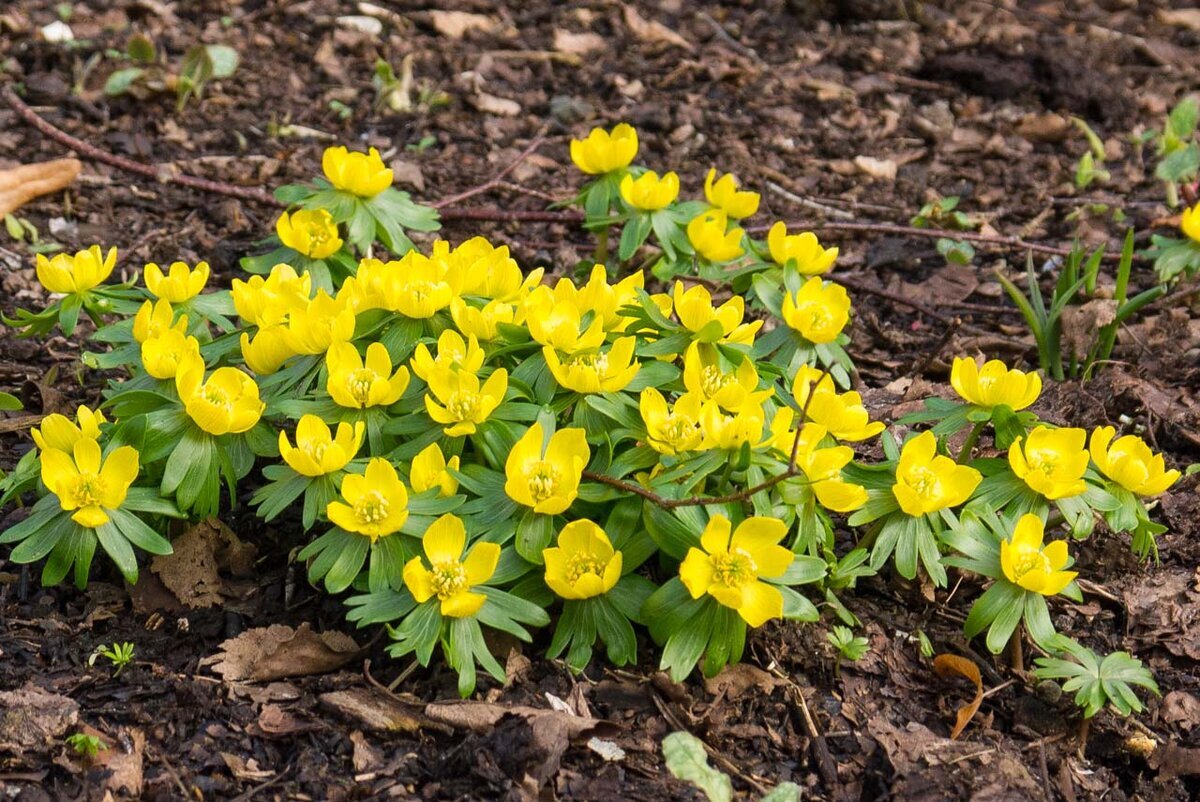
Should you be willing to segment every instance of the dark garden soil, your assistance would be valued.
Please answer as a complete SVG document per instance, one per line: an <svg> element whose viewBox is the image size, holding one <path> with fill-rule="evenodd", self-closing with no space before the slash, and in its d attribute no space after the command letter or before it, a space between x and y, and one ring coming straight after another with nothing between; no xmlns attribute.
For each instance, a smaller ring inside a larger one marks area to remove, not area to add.
<svg viewBox="0 0 1200 802"><path fill-rule="evenodd" d="M405 189L430 202L485 183L542 132L547 141L497 188L449 207L443 235L456 242L478 233L511 245L522 266L568 270L591 249L586 234L565 223L497 222L472 209L541 209L576 186L566 141L594 124L629 121L641 131L645 163L677 170L694 193L713 164L765 192L757 222L782 219L816 227L842 250L837 273L856 299L853 352L872 414L893 421L931 391L944 393L950 356L980 352L1018 362L1036 358L1031 339L995 279L995 269L1024 269L1025 252L979 244L972 266L948 267L930 237L854 229L847 222L905 225L926 201L952 194L993 233L1063 249L1075 238L1116 250L1126 224L1147 235L1168 216L1149 150L1132 142L1200 81L1200 22L1185 2L960 2L779 0L730 2L444 3L245 0L69 2L72 45L47 43L39 31L57 18L54 2L0 3L0 81L22 83L24 99L52 124L111 153L234 184L269 188L314 175L326 140L385 151ZM751 636L744 666L712 682L671 683L647 661L627 672L595 665L581 678L512 644L505 686L482 678L476 706L453 709L454 675L387 659L384 633L349 629L340 603L312 590L289 560L299 528L232 515L229 532L192 532L206 589L181 601L154 570L131 592L98 566L89 590L37 587L37 572L0 560L0 799L98 799L140 788L144 799L701 799L664 770L659 743L673 729L700 735L745 800L787 779L804 786L806 800L1183 800L1200 798L1200 477L1186 478L1161 499L1161 565L1140 565L1118 538L1101 534L1076 548L1086 603L1052 605L1056 627L1101 652L1125 649L1149 664L1165 694L1134 720L1098 714L1081 756L1074 705L963 640L962 617L981 588L969 578L944 593L881 574L846 598L871 638L868 656L837 671L821 625L770 625ZM208 260L223 284L274 222L274 208L155 182L90 161L73 187L20 210L43 236L74 250L97 242L119 246L125 272L151 262ZM1200 301L1153 308L1122 333L1114 360L1094 381L1047 387L1038 412L1080 426L1122 422L1139 427L1177 468L1200 461ZM171 94L109 98L100 90L133 31L147 35L173 64L196 41L234 45L242 67L177 114ZM52 413L98 396L100 378L80 369L81 340L19 341L7 329L0 337L0 388L21 394L29 412ZM236 634L276 624L301 629L310 646L270 682L229 682L205 662ZM918 631L940 652L966 656L981 666L988 697L960 740L947 739L957 710L973 689L937 675L919 650ZM0 240L0 305L6 313L43 304L26 244ZM65 151L0 106L0 166L60 157ZM1071 179L1087 144L1069 116L1084 117L1104 140L1111 180L1079 193ZM397 68L411 57L412 110L377 109L371 79L378 58ZM112 744L88 771L62 742L61 732L88 726ZM31 444L24 412L0 421L0 466L8 469ZM94 647L119 640L136 644L135 662L115 677L105 661L87 665ZM282 678L312 664L336 671ZM382 21L382 33L363 29L362 14ZM39 726L59 734L40 743Z"/></svg>

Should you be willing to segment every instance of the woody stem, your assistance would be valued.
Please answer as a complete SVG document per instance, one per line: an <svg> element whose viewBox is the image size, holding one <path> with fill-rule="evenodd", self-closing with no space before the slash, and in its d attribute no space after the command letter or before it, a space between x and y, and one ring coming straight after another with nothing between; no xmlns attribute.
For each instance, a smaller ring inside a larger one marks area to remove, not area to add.
<svg viewBox="0 0 1200 802"><path fill-rule="evenodd" d="M1023 646L1023 626L1019 623L1010 637L1008 645L1008 651L1011 669L1019 672L1024 670Z"/></svg>
<svg viewBox="0 0 1200 802"><path fill-rule="evenodd" d="M959 451L956 461L961 464L970 459L972 452L989 420L984 420L975 424Z"/></svg>

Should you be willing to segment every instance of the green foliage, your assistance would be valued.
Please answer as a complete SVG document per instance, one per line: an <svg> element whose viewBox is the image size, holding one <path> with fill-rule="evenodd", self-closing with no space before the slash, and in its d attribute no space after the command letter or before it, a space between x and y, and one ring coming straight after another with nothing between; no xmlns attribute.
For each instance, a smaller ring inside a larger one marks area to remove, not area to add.
<svg viewBox="0 0 1200 802"><path fill-rule="evenodd" d="M1082 710L1085 718L1091 718L1107 704L1115 713L1124 716L1142 712L1144 705L1137 697L1133 687L1139 687L1160 696L1159 689L1151 674L1141 661L1124 652L1115 652L1101 658L1089 649L1064 636L1058 636L1054 643L1055 651L1066 657L1037 658L1034 674L1039 680L1063 680L1063 691L1074 694L1075 704Z"/></svg>
<svg viewBox="0 0 1200 802"><path fill-rule="evenodd" d="M710 766L704 743L689 733L681 731L672 733L664 738L662 748L666 766L673 776L691 784L703 792L710 802L732 802L733 792L731 780L726 774ZM790 782L780 784L760 798L760 802L800 802L800 787Z"/></svg>
<svg viewBox="0 0 1200 802"><path fill-rule="evenodd" d="M827 640L838 652L841 658L855 662L861 659L870 649L869 641L864 637L855 635L850 628L842 626L834 626L827 635Z"/></svg>
<svg viewBox="0 0 1200 802"><path fill-rule="evenodd" d="M133 661L135 646L132 642L114 643L110 646L104 645L98 646L88 658L88 665L93 667L100 656L109 660L114 670L112 676L117 677L125 667Z"/></svg>
<svg viewBox="0 0 1200 802"><path fill-rule="evenodd" d="M70 735L64 741L77 754L89 760L96 757L99 751L108 749L108 745L97 736L81 732Z"/></svg>

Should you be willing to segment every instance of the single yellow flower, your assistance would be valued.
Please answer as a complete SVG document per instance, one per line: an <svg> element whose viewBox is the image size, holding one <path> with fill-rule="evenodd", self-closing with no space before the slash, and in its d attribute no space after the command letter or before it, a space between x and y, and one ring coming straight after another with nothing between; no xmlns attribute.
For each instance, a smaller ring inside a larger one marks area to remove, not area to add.
<svg viewBox="0 0 1200 802"><path fill-rule="evenodd" d="M318 415L306 414L298 422L295 435L295 447L290 444L286 432L280 431L278 442L280 454L285 463L301 476L318 477L342 470L356 455L362 444L365 428L362 422L351 423L342 422L337 425L336 437L329 427Z"/></svg>
<svg viewBox="0 0 1200 802"><path fill-rule="evenodd" d="M404 269L399 261L390 261L386 263L374 258L367 257L360 260L354 275L346 278L338 290L336 297L339 301L343 301L358 313L376 309L394 310L393 304L399 272Z"/></svg>
<svg viewBox="0 0 1200 802"><path fill-rule="evenodd" d="M717 402L709 401L703 405L700 420L702 435L702 447L706 449L737 450L748 443L753 449L765 444L764 435L765 415L761 405L745 404L732 414L728 415L724 414Z"/></svg>
<svg viewBox="0 0 1200 802"><path fill-rule="evenodd" d="M1125 435L1112 442L1116 432L1115 427L1103 426L1093 430L1090 442L1091 458L1103 474L1137 496L1152 497L1163 493L1179 479L1182 474L1177 470L1166 470L1163 456L1152 452L1147 444L1139 436Z"/></svg>
<svg viewBox="0 0 1200 802"><path fill-rule="evenodd" d="M455 437L473 434L477 429L503 401L508 387L508 374L504 368L495 370L482 385L477 375L466 371L436 372L430 377L429 390L425 397L426 410L433 420L444 425L445 434Z"/></svg>
<svg viewBox="0 0 1200 802"><path fill-rule="evenodd" d="M432 356L427 346L423 343L418 344L410 363L414 374L427 382L432 374L437 371L466 371L477 374L483 364L486 356L473 335L464 341L462 335L450 329L446 329L439 336L437 344L437 357Z"/></svg>
<svg viewBox="0 0 1200 802"><path fill-rule="evenodd" d="M260 327L265 327L284 323L292 312L306 307L311 296L311 275L306 272L300 275L289 265L281 263L273 267L267 278L253 276L247 281L232 279L232 297L236 311L243 320Z"/></svg>
<svg viewBox="0 0 1200 802"><path fill-rule="evenodd" d="M173 304L183 303L198 295L204 289L210 274L209 263L202 261L197 263L194 269L183 262L177 261L171 264L166 275L156 263L145 264L143 276L147 289L158 298L167 300Z"/></svg>
<svg viewBox="0 0 1200 802"><path fill-rule="evenodd" d="M736 227L727 231L728 219L725 212L717 210L710 210L699 215L690 221L686 230L689 241L700 256L712 263L723 263L732 261L742 256L746 252L741 243L745 232L742 228Z"/></svg>
<svg viewBox="0 0 1200 802"><path fill-rule="evenodd" d="M109 522L108 511L118 510L125 500L128 489L138 474L139 466L139 453L131 446L118 447L102 460L101 448L95 439L82 437L74 442L70 452L53 448L45 449L40 456L42 481L57 498L63 511L73 511L72 520L86 528L97 528Z"/></svg>
<svg viewBox="0 0 1200 802"><path fill-rule="evenodd" d="M188 355L181 362L175 377L177 391L188 415L203 431L213 435L235 434L245 432L258 423L265 406L260 399L258 386L252 378L241 370L231 367L219 367L205 380L205 363L199 355Z"/></svg>
<svg viewBox="0 0 1200 802"><path fill-rule="evenodd" d="M101 410L93 410L81 404L76 410L76 418L78 425L62 414L56 413L46 416L41 422L40 427L31 427L31 435L39 450L54 449L70 453L73 449L75 442L83 438L96 440L100 438L100 425L108 422Z"/></svg>
<svg viewBox="0 0 1200 802"><path fill-rule="evenodd" d="M426 319L447 307L455 296L442 267L427 257L414 251L410 251L396 263L399 267L391 273L389 284L384 288L388 298L388 308L412 319Z"/></svg>
<svg viewBox="0 0 1200 802"><path fill-rule="evenodd" d="M701 548L691 548L680 566L678 575L694 600L706 594L713 596L720 604L737 611L749 626L758 627L783 615L783 598L779 589L761 579L782 577L795 559L795 553L780 544L787 532L786 524L776 518L754 517L742 521L732 533L730 520L722 515L715 515L710 520L701 538Z"/></svg>
<svg viewBox="0 0 1200 802"><path fill-rule="evenodd" d="M143 343L150 338L158 336L170 329L178 330L181 334L187 331L188 318L186 314L180 315L178 321L175 320L173 311L169 301L161 299L154 302L145 300L134 317L133 328L134 339L139 343Z"/></svg>
<svg viewBox="0 0 1200 802"><path fill-rule="evenodd" d="M1180 226L1182 232L1187 238L1196 243L1200 243L1200 202L1197 202L1194 206L1182 212Z"/></svg>
<svg viewBox="0 0 1200 802"><path fill-rule="evenodd" d="M667 207L678 197L680 186L678 175L674 172L668 172L660 178L656 172L647 171L635 179L631 174L626 174L619 185L619 189L622 199L630 206L641 211L656 211Z"/></svg>
<svg viewBox="0 0 1200 802"><path fill-rule="evenodd" d="M528 277L524 275L506 245L497 247L481 236L476 236L451 249L446 241L439 240L434 243L431 259L442 264L446 278L456 296L467 296L508 301L515 301L523 294L539 283L544 272L543 268L532 270Z"/></svg>
<svg viewBox="0 0 1200 802"><path fill-rule="evenodd" d="M959 505L967 501L982 480L981 474L973 468L959 464L950 458L937 454L937 438L930 430L908 440L902 448L896 471L896 481L892 491L903 512L911 516L919 516Z"/></svg>
<svg viewBox="0 0 1200 802"><path fill-rule="evenodd" d="M460 469L460 456L453 456L447 461L438 443L432 443L424 449L412 460L410 472L410 483L414 492L423 492L437 487L440 496L447 497L454 495L459 488L459 481L451 472Z"/></svg>
<svg viewBox="0 0 1200 802"><path fill-rule="evenodd" d="M43 253L36 256L36 272L39 281L46 290L53 293L83 293L101 284L111 275L116 263L117 250L114 246L104 255L98 245L93 245L88 250L79 251L74 254L60 253L48 259Z"/></svg>
<svg viewBox="0 0 1200 802"><path fill-rule="evenodd" d="M717 172L716 168L710 168L704 184L705 197L710 205L723 212L731 219L740 219L752 216L757 212L761 198L760 194L749 191L738 191L738 181L733 174L726 174L716 181Z"/></svg>
<svg viewBox="0 0 1200 802"><path fill-rule="evenodd" d="M488 581L495 572L502 548L497 544L488 542L477 542L464 554L467 539L464 525L459 517L448 513L433 521L421 539L425 558L414 557L405 564L402 575L405 584L417 604L437 597L441 616L452 618L462 618L471 616L478 612L488 598L485 594L475 592L471 589Z"/></svg>
<svg viewBox="0 0 1200 802"><path fill-rule="evenodd" d="M387 407L397 402L408 387L410 376L406 367L400 365L393 374L391 359L385 346L379 342L368 345L365 362L353 344L346 342L337 342L330 347L326 355L326 363L328 372L327 391L332 399L340 406L347 408L362 409L377 406Z"/></svg>
<svg viewBox="0 0 1200 802"><path fill-rule="evenodd" d="M595 315L585 330L580 330L583 318L588 309L583 307L575 287L568 279L562 279L553 290L545 285L536 288L524 299L523 306L526 323L531 337L536 343L568 353L598 348L606 338L601 316Z"/></svg>
<svg viewBox="0 0 1200 802"><path fill-rule="evenodd" d="M157 336L148 338L141 344L140 353L143 366L148 374L157 379L169 380L174 379L181 363L190 355L200 356L200 342L194 337L187 335L176 329L167 329Z"/></svg>
<svg viewBox="0 0 1200 802"><path fill-rule="evenodd" d="M624 331L631 319L625 316L622 307L638 304L637 291L644 288L645 280L644 273L640 270L632 273L614 284L609 284L607 270L604 265L596 264L592 269L587 284L577 289L568 279L560 279L559 285L566 284L570 289L572 301L583 311L590 312L601 320L604 331L609 332Z"/></svg>
<svg viewBox="0 0 1200 802"><path fill-rule="evenodd" d="M514 445L505 462L505 492L513 500L541 514L555 515L564 512L576 499L582 473L591 456L584 429L578 428L558 429L547 441L541 423L534 423Z"/></svg>
<svg viewBox="0 0 1200 802"><path fill-rule="evenodd" d="M326 514L331 523L345 531L366 536L374 543L380 538L391 535L400 530L408 518L408 494L393 465L384 458L373 458L368 462L364 474L349 474L344 477L341 487L342 501L332 501L327 505Z"/></svg>
<svg viewBox="0 0 1200 802"><path fill-rule="evenodd" d="M1066 541L1058 540L1044 545L1044 524L1037 515L1025 514L1018 521L1010 539L1000 541L1000 562L1005 578L1024 589L1047 596L1052 596L1062 592L1077 576L1078 572L1062 570L1070 560Z"/></svg>
<svg viewBox="0 0 1200 802"><path fill-rule="evenodd" d="M481 309L468 304L459 297L451 300L450 311L455 325L462 334L473 337L482 342L496 341L500 336L499 324L517 325L523 317L517 305L497 300L488 301Z"/></svg>
<svg viewBox="0 0 1200 802"><path fill-rule="evenodd" d="M605 594L615 586L621 577L623 562L622 553L614 549L610 540L602 528L589 520L578 520L567 524L558 535L556 546L544 549L542 553L545 569L544 579L548 587L561 598L569 600L581 600Z"/></svg>
<svg viewBox="0 0 1200 802"><path fill-rule="evenodd" d="M593 128L586 138L581 140L572 139L570 143L570 154L573 162L583 173L591 175L603 174L628 167L638 152L638 136L636 130L628 124L622 123L615 126L610 133L600 128Z"/></svg>
<svg viewBox="0 0 1200 802"><path fill-rule="evenodd" d="M322 166L325 176L335 188L364 198L372 198L390 187L393 181L393 171L385 166L377 149L372 147L365 153L349 151L344 146L328 147L323 153Z"/></svg>
<svg viewBox="0 0 1200 802"><path fill-rule="evenodd" d="M697 335L716 320L720 328L719 342L747 345L753 345L755 336L764 323L760 320L743 324L745 306L744 299L739 295L734 295L718 308L714 306L710 292L703 285L695 285L686 289L681 281L676 281L673 293L673 308L681 323L689 331ZM715 337L704 341L713 343L719 339Z"/></svg>
<svg viewBox="0 0 1200 802"><path fill-rule="evenodd" d="M816 368L806 365L799 369L793 383L792 392L797 404L806 411L806 418L825 427L828 433L838 440L848 442L856 442L873 438L883 431L885 425L878 421L872 422L858 392L852 391L841 394L836 392L832 377ZM815 391L812 391L812 384L821 379ZM812 400L808 401L809 392L813 392Z"/></svg>
<svg viewBox="0 0 1200 802"><path fill-rule="evenodd" d="M957 394L969 403L979 407L989 409L1005 404L1015 411L1025 409L1036 401L1041 391L1042 384L1040 375L1034 371L1026 373L1016 369L1009 369L1001 360L989 360L980 368L974 359L963 357L953 359L950 382Z"/></svg>
<svg viewBox="0 0 1200 802"><path fill-rule="evenodd" d="M298 210L292 213L282 212L276 223L276 232L283 245L309 258L317 260L323 259L337 252L342 246L343 242L339 235L338 227L330 213L324 209Z"/></svg>
<svg viewBox="0 0 1200 802"><path fill-rule="evenodd" d="M246 365L258 376L265 376L275 373L290 358L297 355L285 325L277 324L259 328L252 338L248 333L244 332L240 335L241 352Z"/></svg>
<svg viewBox="0 0 1200 802"><path fill-rule="evenodd" d="M712 344L692 343L685 352L683 378L687 392L699 395L702 399L715 401L722 409L736 411L747 405L757 407L774 394L772 389L758 390L759 378L754 361L746 356L736 368L724 361L720 352Z"/></svg>
<svg viewBox="0 0 1200 802"><path fill-rule="evenodd" d="M647 443L657 452L670 455L700 450L704 434L699 426L704 399L697 393L689 392L679 397L670 407L661 392L652 387L642 391L639 400L640 413L647 430Z"/></svg>
<svg viewBox="0 0 1200 802"><path fill-rule="evenodd" d="M817 344L827 343L836 339L848 323L851 304L848 294L842 286L834 283L826 283L819 277L813 277L804 283L795 295L785 291L782 306L782 317L789 327L798 332L810 342Z"/></svg>
<svg viewBox="0 0 1200 802"><path fill-rule="evenodd" d="M559 386L580 393L609 393L622 391L633 379L640 369L640 363L633 358L635 337L623 337L616 340L607 351L594 350L574 353L561 358L554 348L545 345L543 354L550 370Z"/></svg>
<svg viewBox="0 0 1200 802"><path fill-rule="evenodd" d="M1089 463L1089 455L1085 447L1087 435L1082 428L1053 429L1038 425L1027 437L1017 437L1009 449L1008 457L1011 470L1031 488L1051 501L1076 496L1086 492L1086 484L1083 478Z"/></svg>
<svg viewBox="0 0 1200 802"><path fill-rule="evenodd" d="M842 477L842 469L854 459L854 450L847 446L821 446L827 434L825 427L815 423L804 423L797 443L795 430L790 427L796 414L789 408L783 408L777 412L771 424L774 448L790 461L795 446L796 466L804 475L821 506L837 512L849 512L860 508L868 499L867 491L862 486L845 481Z"/></svg>
<svg viewBox="0 0 1200 802"><path fill-rule="evenodd" d="M789 235L785 222L779 221L772 226L768 233L768 248L772 260L782 267L792 260L800 274L814 276L824 274L833 268L839 252L838 247L822 248L815 234L811 232Z"/></svg>
<svg viewBox="0 0 1200 802"><path fill-rule="evenodd" d="M302 307L293 308L289 313L286 334L289 347L297 354L317 355L325 354L334 343L348 342L354 335L356 317L353 308L344 300L337 300L322 289Z"/></svg>

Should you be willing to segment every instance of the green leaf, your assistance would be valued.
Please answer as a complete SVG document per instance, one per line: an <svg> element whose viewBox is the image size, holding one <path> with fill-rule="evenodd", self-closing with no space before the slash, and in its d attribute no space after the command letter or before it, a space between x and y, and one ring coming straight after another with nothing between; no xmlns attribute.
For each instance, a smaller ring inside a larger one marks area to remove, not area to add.
<svg viewBox="0 0 1200 802"><path fill-rule="evenodd" d="M140 67L130 67L117 70L110 74L103 88L104 94L111 97L118 96L126 93L136 81L140 79L146 71Z"/></svg>
<svg viewBox="0 0 1200 802"><path fill-rule="evenodd" d="M794 783L788 782L784 782L777 786L759 800L759 802L800 802L801 798L801 788Z"/></svg>
<svg viewBox="0 0 1200 802"><path fill-rule="evenodd" d="M137 560L133 549L117 527L111 521L93 530L100 544L112 560L128 583L136 585L138 574Z"/></svg>
<svg viewBox="0 0 1200 802"><path fill-rule="evenodd" d="M517 525L515 545L517 553L526 560L537 565L543 564L542 551L549 546L554 536L554 516L535 513L527 509Z"/></svg>
<svg viewBox="0 0 1200 802"><path fill-rule="evenodd" d="M239 62L239 57L237 51L229 45L205 45L206 52L211 64L212 78L219 79L231 77L237 69Z"/></svg>
<svg viewBox="0 0 1200 802"><path fill-rule="evenodd" d="M675 732L665 737L662 745L665 764L672 775L679 779L694 785L707 795L709 802L732 802L733 796L732 783L728 776L710 766L703 742L688 732Z"/></svg>

